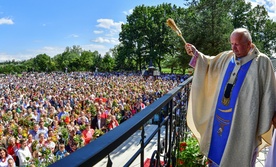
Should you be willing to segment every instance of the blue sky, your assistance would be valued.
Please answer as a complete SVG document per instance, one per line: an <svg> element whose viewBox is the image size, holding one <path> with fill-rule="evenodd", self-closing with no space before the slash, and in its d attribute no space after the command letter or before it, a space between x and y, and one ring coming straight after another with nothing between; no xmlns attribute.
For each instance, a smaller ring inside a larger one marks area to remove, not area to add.
<svg viewBox="0 0 276 167"><path fill-rule="evenodd" d="M118 40L121 24L126 22L126 16L130 14L136 5L142 5L153 6L164 3L170 3L183 7L184 0L169 0L165 1L161 0L76 0L0 0L0 62L8 60L26 60L44 53L52 57L64 51L66 46L78 45L85 50L98 51L103 55L120 42ZM270 16L276 21L276 17L275 13L276 9L276 0L251 0L253 5L260 4L265 5L270 12Z"/></svg>

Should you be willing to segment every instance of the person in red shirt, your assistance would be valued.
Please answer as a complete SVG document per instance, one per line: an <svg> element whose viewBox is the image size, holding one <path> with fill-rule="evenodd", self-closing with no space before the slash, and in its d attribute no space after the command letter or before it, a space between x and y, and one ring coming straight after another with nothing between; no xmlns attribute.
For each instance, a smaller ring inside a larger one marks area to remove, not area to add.
<svg viewBox="0 0 276 167"><path fill-rule="evenodd" d="M118 126L119 126L119 124L117 120L116 121L116 116L115 115L111 115L111 119L108 125L108 129L111 130Z"/></svg>
<svg viewBox="0 0 276 167"><path fill-rule="evenodd" d="M86 145L93 139L94 129L90 128L91 125L88 123L85 125L85 131L84 129L82 133L84 138L85 144Z"/></svg>
<svg viewBox="0 0 276 167"><path fill-rule="evenodd" d="M19 150L20 146L19 142L17 141L16 141L15 137L10 137L8 141L9 145L8 143L7 152L10 156L11 155L16 163L16 166L19 166L19 161L17 155L17 151Z"/></svg>

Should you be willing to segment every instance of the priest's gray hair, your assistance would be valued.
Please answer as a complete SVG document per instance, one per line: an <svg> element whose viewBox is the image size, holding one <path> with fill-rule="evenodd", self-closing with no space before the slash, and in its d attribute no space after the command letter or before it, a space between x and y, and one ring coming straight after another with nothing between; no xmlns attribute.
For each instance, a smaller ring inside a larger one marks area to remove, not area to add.
<svg viewBox="0 0 276 167"><path fill-rule="evenodd" d="M234 30L231 34L231 36L235 33L242 33L243 34L245 39L251 42L252 42L252 38L250 32L245 28L238 28Z"/></svg>

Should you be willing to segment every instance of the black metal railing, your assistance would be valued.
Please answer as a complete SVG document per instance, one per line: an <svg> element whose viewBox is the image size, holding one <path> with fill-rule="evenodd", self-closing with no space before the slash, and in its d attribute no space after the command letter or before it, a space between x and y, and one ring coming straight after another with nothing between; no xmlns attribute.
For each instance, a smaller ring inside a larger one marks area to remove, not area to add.
<svg viewBox="0 0 276 167"><path fill-rule="evenodd" d="M130 119L124 122L119 126L93 141L84 147L79 149L70 155L50 165L50 167L92 167L104 158L108 156L115 149L139 130L141 130L141 138L140 147L134 155L128 155L129 159L126 164L122 164L122 166L131 166L135 159L140 156L140 166L144 167L144 149L157 134L157 148L153 153L151 159L151 166L161 166L162 162L162 166L175 166L177 157L176 151L179 147L179 143L185 138L185 131L187 131L186 120L186 110L188 103L191 81L192 83L192 76L173 89L140 112L136 114ZM154 116L158 116L160 120L156 122L158 126L151 135L146 137L145 134L144 127ZM161 136L161 131L164 130L165 135ZM160 162L160 157L164 158Z"/></svg>

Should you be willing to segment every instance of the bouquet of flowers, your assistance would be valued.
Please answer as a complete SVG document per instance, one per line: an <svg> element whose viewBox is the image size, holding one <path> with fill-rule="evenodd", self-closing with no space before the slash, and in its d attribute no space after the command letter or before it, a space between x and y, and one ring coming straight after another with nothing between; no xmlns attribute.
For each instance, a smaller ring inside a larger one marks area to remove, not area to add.
<svg viewBox="0 0 276 167"><path fill-rule="evenodd" d="M86 129L86 128L85 124L79 126L80 131L82 131Z"/></svg>
<svg viewBox="0 0 276 167"><path fill-rule="evenodd" d="M61 127L59 131L61 135L61 139L65 142L66 145L68 142L69 136L69 132L67 128L63 127Z"/></svg>
<svg viewBox="0 0 276 167"><path fill-rule="evenodd" d="M199 144L196 138L190 133L186 139L182 142L180 142L179 146L178 155L178 159L177 163L179 167L203 167L206 165L207 161L207 160L200 152Z"/></svg>
<svg viewBox="0 0 276 167"><path fill-rule="evenodd" d="M41 153L42 157L48 157L51 153L51 149L47 147L43 146L44 147L40 147L38 151Z"/></svg>
<svg viewBox="0 0 276 167"><path fill-rule="evenodd" d="M57 143L59 138L58 135L58 130L54 130L53 132L52 141L56 143Z"/></svg>
<svg viewBox="0 0 276 167"><path fill-rule="evenodd" d="M52 155L51 149L44 146L40 147L38 147L36 151L36 152L38 156L33 159L33 163L32 164L36 166L45 167L46 167L53 163L57 160L53 154Z"/></svg>
<svg viewBox="0 0 276 167"><path fill-rule="evenodd" d="M70 121L69 114L65 114L61 116L61 124L63 125L67 124L66 125L70 123Z"/></svg>
<svg viewBox="0 0 276 167"><path fill-rule="evenodd" d="M26 127L32 127L34 124L33 120L32 122L31 119L31 115L27 115L29 116L19 118L18 124Z"/></svg>
<svg viewBox="0 0 276 167"><path fill-rule="evenodd" d="M84 145L84 140L83 140L81 135L78 134L73 137L74 141L74 142L78 144L78 147L83 147Z"/></svg>
<svg viewBox="0 0 276 167"><path fill-rule="evenodd" d="M92 103L91 102L89 109L90 114L91 112L91 116L96 116L97 113L95 105Z"/></svg>
<svg viewBox="0 0 276 167"><path fill-rule="evenodd" d="M100 129L95 129L93 136L93 138L96 138L104 134L104 132Z"/></svg>
<svg viewBox="0 0 276 167"><path fill-rule="evenodd" d="M5 122L9 122L12 118L12 114L8 113L6 113L2 115L2 120Z"/></svg>

